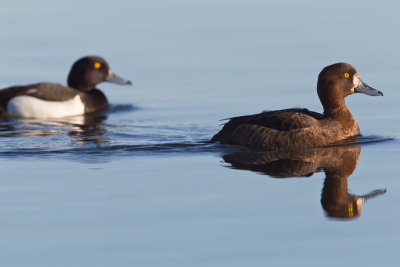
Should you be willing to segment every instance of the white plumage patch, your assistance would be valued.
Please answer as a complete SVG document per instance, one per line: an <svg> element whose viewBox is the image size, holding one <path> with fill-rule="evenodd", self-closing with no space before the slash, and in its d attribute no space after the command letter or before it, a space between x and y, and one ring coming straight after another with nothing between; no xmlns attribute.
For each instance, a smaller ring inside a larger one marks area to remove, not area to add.
<svg viewBox="0 0 400 267"><path fill-rule="evenodd" d="M79 95L74 96L76 97L66 101L48 101L37 98L30 96L18 96L13 98L9 101L7 105L7 109L8 113L12 116L18 117L33 118L58 118L70 116L80 115L84 114L84 105Z"/></svg>
<svg viewBox="0 0 400 267"><path fill-rule="evenodd" d="M359 86L361 82L360 83L360 79L358 73L356 73L355 75L354 73L353 80L353 85L355 88Z"/></svg>

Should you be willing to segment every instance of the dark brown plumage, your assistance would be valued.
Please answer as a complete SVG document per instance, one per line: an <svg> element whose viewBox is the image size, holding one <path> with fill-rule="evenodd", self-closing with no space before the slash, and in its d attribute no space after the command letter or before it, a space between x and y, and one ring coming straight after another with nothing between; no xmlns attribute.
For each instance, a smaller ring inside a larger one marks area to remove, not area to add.
<svg viewBox="0 0 400 267"><path fill-rule="evenodd" d="M317 89L319 97L324 109L324 114L322 114L304 109L287 109L275 111L267 111L257 114L232 118L225 124L221 131L212 138L210 142L219 142L223 144L233 144L247 146L263 150L274 151L291 150L303 148L325 146L359 134L360 130L356 121L346 106L344 98L349 95L358 92L373 95L384 95L379 91L370 87L359 79L358 74L354 67L346 63L337 63L324 68L319 75Z"/></svg>

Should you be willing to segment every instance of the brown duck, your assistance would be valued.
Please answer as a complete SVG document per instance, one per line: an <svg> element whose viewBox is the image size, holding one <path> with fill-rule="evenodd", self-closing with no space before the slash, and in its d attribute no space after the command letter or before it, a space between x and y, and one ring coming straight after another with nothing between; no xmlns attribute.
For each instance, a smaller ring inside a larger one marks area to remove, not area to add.
<svg viewBox="0 0 400 267"><path fill-rule="evenodd" d="M211 142L219 142L223 144L230 144L241 145L269 151L277 151L292 150L304 148L326 146L360 134L359 126L345 104L345 97L355 93L362 93L374 96L383 96L383 93L369 86L360 79L356 70L352 65L345 63L337 63L326 67L320 72L317 87L318 95L324 109L324 113L322 114L304 109L297 108L272 111L267 111L257 114L231 118L224 126L211 140Z"/></svg>

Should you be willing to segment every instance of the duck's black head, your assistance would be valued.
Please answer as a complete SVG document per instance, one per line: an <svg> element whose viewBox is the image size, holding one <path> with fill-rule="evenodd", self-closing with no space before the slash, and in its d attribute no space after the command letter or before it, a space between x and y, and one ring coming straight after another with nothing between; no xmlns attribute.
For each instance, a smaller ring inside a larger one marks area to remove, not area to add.
<svg viewBox="0 0 400 267"><path fill-rule="evenodd" d="M359 93L375 96L383 95L383 93L369 86L361 80L355 68L351 65L347 63L335 63L337 64L330 65L324 68L319 75L317 88L319 97L325 111L329 111L331 109L336 109L343 105L344 105L344 98L350 94Z"/></svg>
<svg viewBox="0 0 400 267"><path fill-rule="evenodd" d="M86 56L76 61L72 66L67 81L69 86L82 91L89 91L95 88L96 85L102 82L106 81L119 84L131 84L131 82L120 77L110 70L108 63L102 58L97 56Z"/></svg>

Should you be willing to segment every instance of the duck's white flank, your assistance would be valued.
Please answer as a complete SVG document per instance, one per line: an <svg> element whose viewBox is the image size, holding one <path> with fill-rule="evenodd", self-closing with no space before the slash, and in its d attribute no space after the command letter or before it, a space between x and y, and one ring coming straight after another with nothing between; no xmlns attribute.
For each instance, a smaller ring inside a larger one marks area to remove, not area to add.
<svg viewBox="0 0 400 267"><path fill-rule="evenodd" d="M12 116L18 117L33 118L58 118L70 116L80 115L84 114L84 105L79 95L74 96L76 97L66 101L48 101L29 96L18 96L13 98L9 101L7 105L7 109L8 113Z"/></svg>

